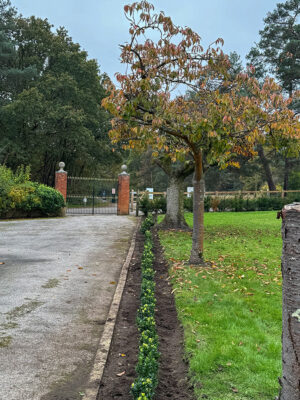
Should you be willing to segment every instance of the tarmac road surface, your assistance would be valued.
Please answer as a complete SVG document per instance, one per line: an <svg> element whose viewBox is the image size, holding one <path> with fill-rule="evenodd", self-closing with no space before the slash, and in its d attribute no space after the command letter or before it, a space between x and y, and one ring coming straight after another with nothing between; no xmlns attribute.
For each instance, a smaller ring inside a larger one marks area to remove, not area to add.
<svg viewBox="0 0 300 400"><path fill-rule="evenodd" d="M123 217L112 215L80 216L63 218L4 221L0 221L0 400L80 400L82 396L113 296L120 271L128 250L136 222L135 217Z"/></svg>

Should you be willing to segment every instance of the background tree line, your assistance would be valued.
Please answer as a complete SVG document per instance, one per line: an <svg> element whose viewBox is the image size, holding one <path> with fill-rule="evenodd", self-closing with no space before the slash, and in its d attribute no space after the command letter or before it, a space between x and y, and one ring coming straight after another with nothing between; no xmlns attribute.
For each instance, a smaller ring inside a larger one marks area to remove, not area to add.
<svg viewBox="0 0 300 400"><path fill-rule="evenodd" d="M34 17L24 18L12 6L9 0L0 0L0 163L16 170L20 164L31 166L32 179L53 186L54 174L58 161L63 160L70 175L112 176L122 161L118 148L112 149L107 133L110 127L110 116L100 105L105 93L102 83L103 77L95 60L88 59L88 54L80 48L79 44L73 42L66 29L61 27L55 31L48 20Z"/></svg>
<svg viewBox="0 0 300 400"><path fill-rule="evenodd" d="M66 163L68 171L71 175L109 176L117 173L119 165L123 162L128 163L133 187L143 189L149 186L159 190L165 190L168 183L168 176L156 163L152 163L151 152L140 154L134 151L121 151L121 145L111 145L107 133L110 128L110 115L99 106L106 94L102 84L105 75L100 73L97 61L88 59L87 53L81 49L79 44L74 43L64 28L53 30L53 26L46 20L34 17L26 18L20 16L9 0L0 0L0 162L15 170L21 164L30 165L33 179L52 186L57 162L63 159ZM275 10L267 15L264 28L260 33L260 41L249 51L247 64L255 67L254 75L262 81L269 72L275 77L289 96L299 88L300 70L299 62L300 36L299 13L299 0L291 0L278 4ZM268 141L257 145L257 156L250 159L243 157L239 159L240 168L229 167L221 171L218 166L211 166L205 175L206 190L258 190L267 186L271 191L277 188L291 189L300 189L300 167L299 158L293 151L294 147L287 142L277 149ZM238 53L231 53L232 75L239 73L244 69ZM186 178L185 184L192 186L192 175ZM293 102L294 111L299 113L299 102Z"/></svg>

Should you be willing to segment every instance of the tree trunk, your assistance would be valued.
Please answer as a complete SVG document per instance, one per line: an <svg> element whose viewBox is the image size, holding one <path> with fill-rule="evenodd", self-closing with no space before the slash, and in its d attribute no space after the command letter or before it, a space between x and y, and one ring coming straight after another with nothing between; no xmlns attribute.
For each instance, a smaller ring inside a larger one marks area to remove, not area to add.
<svg viewBox="0 0 300 400"><path fill-rule="evenodd" d="M267 180L268 186L270 191L274 191L276 190L276 186L275 186L270 168L269 162L265 156L263 147L260 143L257 147L259 157L263 167L266 180Z"/></svg>
<svg viewBox="0 0 300 400"><path fill-rule="evenodd" d="M201 186L203 191L204 184L202 161L202 153L200 152L194 155L195 159L195 171L193 181L194 190L193 197L193 223L192 246L191 253L189 263L196 265L204 265L205 263L203 257L203 235L204 231L203 220L203 212L204 198L203 193L201 196Z"/></svg>
<svg viewBox="0 0 300 400"><path fill-rule="evenodd" d="M282 387L279 400L300 400L300 247L299 243L300 239L300 204L289 205L284 207L283 214L282 234L283 240L282 265L282 274L283 282L282 289L283 293L282 316L282 378L280 381Z"/></svg>
<svg viewBox="0 0 300 400"><path fill-rule="evenodd" d="M199 246L201 250L201 254L203 255L204 235L204 206L205 188L205 184L204 173L202 173L202 176L200 182L200 231L199 242Z"/></svg>
<svg viewBox="0 0 300 400"><path fill-rule="evenodd" d="M187 224L184 218L184 201L183 184L183 180L175 176L171 176L170 179L169 186L167 189L167 209L165 217L163 221L159 226L163 229L175 229L188 230L190 229Z"/></svg>

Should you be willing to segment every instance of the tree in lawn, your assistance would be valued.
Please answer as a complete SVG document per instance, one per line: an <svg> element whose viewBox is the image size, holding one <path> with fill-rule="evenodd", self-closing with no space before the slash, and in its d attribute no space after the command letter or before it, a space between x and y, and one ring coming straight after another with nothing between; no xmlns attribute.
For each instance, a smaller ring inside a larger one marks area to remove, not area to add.
<svg viewBox="0 0 300 400"><path fill-rule="evenodd" d="M289 96L293 97L295 91L299 90L300 80L300 26L299 22L300 8L300 0L289 0L283 3L278 3L275 10L269 13L264 20L265 25L263 30L260 31L260 40L256 46L252 48L248 55L248 60L256 67L256 76L263 77L268 70L276 77ZM289 175L292 167L297 161L292 159L293 153L293 143L281 151L285 160L284 171L284 179L283 186L284 190L288 190ZM259 147L259 155L265 170L269 185L274 191L274 184L272 185L270 172L268 169L268 160L264 155L263 148ZM299 96L294 96L294 100L291 107L298 112L300 111L300 105Z"/></svg>
<svg viewBox="0 0 300 400"><path fill-rule="evenodd" d="M154 161L164 171L168 177L167 200L167 207L165 217L159 226L163 229L175 229L188 230L190 229L184 218L184 180L194 172L194 164L192 160L186 160L173 162L168 155L163 152L160 156L155 158Z"/></svg>
<svg viewBox="0 0 300 400"><path fill-rule="evenodd" d="M295 135L293 127L285 123L293 117L293 113L287 108L288 102L280 95L278 86L271 80L267 80L261 89L256 81L245 74L239 74L233 80L229 73L230 65L228 59L217 46L220 39L204 51L201 45L199 35L189 28L184 28L174 25L170 17L165 16L163 12L155 14L153 6L145 0L124 7L126 16L130 23L130 41L122 46L121 61L130 67L129 73L116 75L120 88L110 87L110 96L103 100L103 105L115 116L111 136L114 142L127 140L129 147L142 148L146 145L150 145L158 151L165 149L174 162L179 157L192 156L195 165L194 182L193 230L192 247L190 261L193 265L204 263L203 252L203 216L201 212L201 192L200 187L203 180L203 164L216 164L225 168L234 154L249 156L254 153L254 144L258 136L271 124L273 130L282 130L287 135ZM192 100L185 96L171 95L177 89L193 90L195 94ZM245 96L240 95L246 86L249 94ZM174 142L169 148L168 141L170 136Z"/></svg>
<svg viewBox="0 0 300 400"><path fill-rule="evenodd" d="M166 212L164 220L160 224L160 228L165 229L173 229L190 230L190 229L184 218L184 180L193 173L194 168L192 160L188 160L172 162L169 156L163 151L159 152L155 158L153 155L153 149L147 147L141 151L131 151L129 160L127 161L131 177L132 186L143 190L147 187L154 187L156 191L164 191L167 186L166 207Z"/></svg>

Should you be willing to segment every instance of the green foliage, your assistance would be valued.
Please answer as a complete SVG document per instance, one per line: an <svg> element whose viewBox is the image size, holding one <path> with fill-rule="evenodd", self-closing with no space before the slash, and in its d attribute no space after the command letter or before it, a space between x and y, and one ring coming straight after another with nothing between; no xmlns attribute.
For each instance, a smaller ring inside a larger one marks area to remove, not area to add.
<svg viewBox="0 0 300 400"><path fill-rule="evenodd" d="M169 270L172 281L179 318L184 328L185 354L189 361L190 373L195 389L196 399L208 398L212 400L248 400L252 399L267 400L274 399L279 390L278 378L281 374L281 277L280 259L282 242L280 229L281 221L277 220L275 212L232 213L209 213L205 215L205 229L206 233L205 250L206 257L211 263L211 267L190 267L186 265L189 255L192 239L187 232L168 232L160 231L161 242L165 249L165 255L175 267ZM192 214L186 214L186 221L192 226Z"/></svg>
<svg viewBox="0 0 300 400"><path fill-rule="evenodd" d="M289 180L289 189L292 190L300 190L300 172L293 172L290 177Z"/></svg>
<svg viewBox="0 0 300 400"><path fill-rule="evenodd" d="M8 168L4 166L0 166L0 216L5 216L14 210L19 210L30 214L30 212L38 211L43 215L52 215L58 212L65 204L63 196L56 190L50 187L30 181L30 168L21 166L17 170L15 174Z"/></svg>
<svg viewBox="0 0 300 400"><path fill-rule="evenodd" d="M153 212L158 213L165 213L166 211L167 204L166 202L166 198L162 196L156 197L152 200L149 199L148 196L144 196L140 201L139 205L139 209L147 216L148 214Z"/></svg>
<svg viewBox="0 0 300 400"><path fill-rule="evenodd" d="M65 206L64 198L63 197L60 192L52 188L42 184L37 184L36 182L35 186L36 188L35 193L38 197L40 201L39 210L46 214L50 214L55 212L59 210L61 208Z"/></svg>
<svg viewBox="0 0 300 400"><path fill-rule="evenodd" d="M270 72L276 75L286 91L291 92L299 88L300 78L299 62L300 58L300 30L299 17L300 11L299 0L289 0L282 3L278 3L274 11L270 12L264 20L264 29L259 32L261 38L257 46L250 51L248 58L258 69L258 75L264 74L264 67L266 63L269 66Z"/></svg>
<svg viewBox="0 0 300 400"><path fill-rule="evenodd" d="M7 0L0 0L0 79L0 106L9 103L18 91L20 87L26 87L33 78L36 77L36 70L34 66L30 66L25 68L20 67L18 61L16 45L12 33L16 28L17 11L11 6L11 2Z"/></svg>
<svg viewBox="0 0 300 400"><path fill-rule="evenodd" d="M300 193L291 193L284 198L277 196L270 195L268 196L263 196L256 198L251 198L240 196L229 197L215 196L214 197L208 196L205 197L205 203L204 205L206 213L212 208L216 211L224 212L225 211L233 211L237 212L246 211L269 211L273 210L278 211L282 209L284 205L291 203L295 201L300 201ZM186 211L193 212L193 198L184 198L184 207ZM297 185L297 174L295 180Z"/></svg>
<svg viewBox="0 0 300 400"><path fill-rule="evenodd" d="M110 127L110 115L100 107L102 99L106 94L102 84L103 77L95 60L88 59L88 55L68 35L64 28L60 28L55 32L49 21L34 17L26 18L19 16L6 0L0 0L0 11L7 10L2 31L0 19L0 163L3 162L15 171L19 164L31 165L33 179L49 185L54 185L54 172L58 161L63 159L70 175L97 174L98 170L107 175L114 174L112 163L117 169L121 160L119 151L113 152L107 132Z"/></svg>
<svg viewBox="0 0 300 400"><path fill-rule="evenodd" d="M150 230L150 229L154 224L154 219L152 215L151 213L150 215L146 217L141 226L141 232L145 234L146 234L146 232Z"/></svg>
<svg viewBox="0 0 300 400"><path fill-rule="evenodd" d="M191 194L191 197L185 197L184 200L184 208L186 211L193 212L193 197ZM211 206L211 198L210 196L206 196L204 200L204 207L206 212L208 212Z"/></svg>
<svg viewBox="0 0 300 400"><path fill-rule="evenodd" d="M137 314L137 324L140 334L138 361L136 368L137 377L131 387L131 392L133 396L134 400L152 400L155 394L155 389L158 383L158 362L159 358L158 345L158 337L156 332L155 319L154 317L156 300L155 295L154 271L152 266L154 257L152 250L153 244L151 234L149 229L153 224L153 218L149 216L143 222L141 230L145 235L146 238L142 257L141 266L142 274L141 293L140 298L141 304Z"/></svg>

